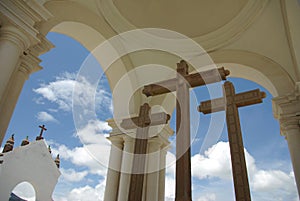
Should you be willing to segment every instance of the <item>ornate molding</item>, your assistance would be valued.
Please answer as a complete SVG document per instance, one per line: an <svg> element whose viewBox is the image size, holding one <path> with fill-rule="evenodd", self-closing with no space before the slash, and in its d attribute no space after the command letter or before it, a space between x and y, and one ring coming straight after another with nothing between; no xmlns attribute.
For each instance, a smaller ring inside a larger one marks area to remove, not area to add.
<svg viewBox="0 0 300 201"><path fill-rule="evenodd" d="M109 119L108 121L107 119L108 124L112 129L111 133L110 131L110 135L107 139L111 140L110 139L111 137L120 136L120 137L125 136L130 137L132 140L133 138L129 136L135 136L136 129L132 129L125 133L120 128L120 122L122 121L117 122L113 119ZM163 127L158 134L159 135L152 137L159 139L162 143L162 147L167 147L170 143L168 138L174 134L174 132L170 127L169 125L164 125Z"/></svg>
<svg viewBox="0 0 300 201"><path fill-rule="evenodd" d="M17 28L15 26L9 25L4 25L0 30L0 40L7 40L13 43L22 51L23 51L30 47L31 43L30 39L22 32Z"/></svg>
<svg viewBox="0 0 300 201"><path fill-rule="evenodd" d="M250 0L240 13L234 17L234 19L220 28L214 31L204 35L192 38L199 43L206 51L212 51L217 49L228 44L234 40L242 33L253 23L256 18L263 10L269 1L270 0ZM118 9L117 9L112 0L102 0L97 2L98 9L110 25L117 33L122 33L131 30L137 29L137 27L131 23L124 17L122 15Z"/></svg>
<svg viewBox="0 0 300 201"><path fill-rule="evenodd" d="M39 33L37 37L39 38L40 42L38 44L34 45L31 48L30 46L29 53L30 51L33 55L38 56L45 53L49 51L53 48L54 48L54 45L44 36L40 34Z"/></svg>
<svg viewBox="0 0 300 201"><path fill-rule="evenodd" d="M273 98L273 113L275 118L279 120L280 124L281 132L284 135L288 134L288 131L293 130L298 128L300 132L300 82L295 83L295 90L291 93L288 94L284 96Z"/></svg>
<svg viewBox="0 0 300 201"><path fill-rule="evenodd" d="M40 42L38 35L39 31L35 28L36 24L42 21L46 21L53 16L42 4L44 2L39 2L35 0L18 1L6 0L0 0L0 12L2 17L1 22L4 24L11 24L17 27L30 39L31 45L35 44Z"/></svg>
<svg viewBox="0 0 300 201"><path fill-rule="evenodd" d="M22 72L26 75L28 76L32 73L40 70L43 68L38 64L42 61L39 58L34 55L29 53L30 54L23 54L21 57L20 66L18 70Z"/></svg>

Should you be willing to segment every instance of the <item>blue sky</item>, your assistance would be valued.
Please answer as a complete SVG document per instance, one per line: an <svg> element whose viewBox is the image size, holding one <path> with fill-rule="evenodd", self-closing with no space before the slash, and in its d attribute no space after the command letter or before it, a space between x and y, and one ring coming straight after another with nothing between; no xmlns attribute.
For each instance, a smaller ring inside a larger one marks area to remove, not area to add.
<svg viewBox="0 0 300 201"><path fill-rule="evenodd" d="M112 117L111 94L107 80L103 76L97 89L96 98L96 108L97 118L93 119L77 130L74 124L72 110L72 91L77 73L89 52L73 39L57 33L49 33L47 37L56 47L41 57L44 69L30 76L23 89L9 126L5 140L14 132L17 146L27 134L32 141L39 133L38 125L45 124L48 130L44 134L47 143L51 145L53 152L53 157L59 152L61 156L61 170L62 174L56 187L53 197L55 201L76 200L103 200L103 194L105 186L106 172L106 167L98 162L107 163L109 152L109 144L105 139L110 130L105 120ZM253 82L237 78L229 78L235 85L236 91L240 92L259 88L267 93L267 97L262 104L241 108L239 110L250 180L250 186L253 200L265 201L270 200L289 200L293 201L297 200L297 196L287 144L283 136L280 136L278 123L273 117L272 113L271 94L265 89ZM226 128L223 129L222 134L211 143L202 148L204 138L207 132L211 116L200 114L199 129L194 135L192 151L193 201L225 201L233 200L233 191L227 134ZM174 165L167 168L166 181L166 201L174 200ZM208 99L208 93L204 86L194 90L197 99L203 101ZM96 160L88 154L87 150L97 152ZM172 117L170 126L175 130L175 119ZM172 158L173 147L167 157ZM190 109L196 111L195 106ZM174 142L174 136L170 140Z"/></svg>

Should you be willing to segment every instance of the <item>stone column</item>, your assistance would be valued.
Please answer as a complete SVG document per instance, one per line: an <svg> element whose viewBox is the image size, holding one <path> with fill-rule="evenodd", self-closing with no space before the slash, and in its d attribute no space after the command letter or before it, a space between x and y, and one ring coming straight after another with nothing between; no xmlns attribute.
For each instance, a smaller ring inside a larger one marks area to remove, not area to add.
<svg viewBox="0 0 300 201"><path fill-rule="evenodd" d="M5 95L6 96L1 99L0 114L0 129L1 137L0 141L2 142L4 135L12 115L22 89L25 82L29 77L30 74L40 68L38 64L40 61L38 58L30 54L27 55L22 55L20 58L20 62L19 66L13 73L7 85Z"/></svg>
<svg viewBox="0 0 300 201"><path fill-rule="evenodd" d="M107 139L111 141L111 149L110 154L109 165L106 180L106 185L105 190L104 201L116 201L118 196L119 183L120 179L120 174L122 158L123 144L123 136L124 135L121 134L117 135L113 135L107 138Z"/></svg>
<svg viewBox="0 0 300 201"><path fill-rule="evenodd" d="M30 44L30 40L17 28L13 26L9 25L5 25L4 27L1 27L0 32L0 96L1 98L0 103L3 101L4 93L10 79L14 71L16 70L18 62L19 62L19 58L27 48L29 48Z"/></svg>
<svg viewBox="0 0 300 201"><path fill-rule="evenodd" d="M165 176L166 162L167 148L168 150L167 146L165 147L163 147L160 152L160 168L159 177L159 181L158 190L159 188L158 199L159 201L163 201L165 198Z"/></svg>
<svg viewBox="0 0 300 201"><path fill-rule="evenodd" d="M275 118L279 119L281 134L286 138L288 145L289 149L295 177L299 197L300 199L300 83L297 83L295 91L285 96L277 97L273 99L273 110Z"/></svg>
<svg viewBox="0 0 300 201"><path fill-rule="evenodd" d="M124 146L122 158L121 172L120 179L118 195L118 201L126 201L128 198L129 189L131 176L132 166L133 161L134 143L134 138L131 137L127 135L124 135L123 140L124 138Z"/></svg>
<svg viewBox="0 0 300 201"><path fill-rule="evenodd" d="M289 118L289 120L280 123L282 128L281 131L282 133L285 137L287 141L294 172L299 198L300 198L300 149L300 115L298 118L294 117L295 118Z"/></svg>
<svg viewBox="0 0 300 201"><path fill-rule="evenodd" d="M159 188L159 183L160 163L160 149L162 144L163 144L161 140L157 137L154 137L148 140L148 142L147 164L146 185L146 201L151 201L158 200Z"/></svg>

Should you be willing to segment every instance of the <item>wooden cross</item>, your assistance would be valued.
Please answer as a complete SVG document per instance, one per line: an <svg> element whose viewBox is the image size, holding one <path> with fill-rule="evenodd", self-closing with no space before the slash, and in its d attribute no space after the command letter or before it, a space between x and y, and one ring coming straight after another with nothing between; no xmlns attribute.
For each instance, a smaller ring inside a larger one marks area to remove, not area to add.
<svg viewBox="0 0 300 201"><path fill-rule="evenodd" d="M191 201L191 165L190 140L190 123L189 88L200 86L225 80L227 75L229 75L229 71L224 69L224 67L217 69L210 70L203 72L191 74L188 73L188 66L186 62L182 60L180 63L177 63L177 74L176 78L148 85L144 87L143 92L146 96L154 96L171 92L176 90L176 159L176 192L175 201Z"/></svg>
<svg viewBox="0 0 300 201"><path fill-rule="evenodd" d="M170 115L163 113L158 113L150 115L150 106L146 103L140 107L140 111L138 117L131 118L123 120L120 126L125 129L132 129L137 128L135 143L134 152L133 164L130 185L129 190L128 201L133 201L142 200L143 185L144 181L145 162L147 150L148 136L149 127L152 126L164 124L167 124L169 119L170 119Z"/></svg>
<svg viewBox="0 0 300 201"><path fill-rule="evenodd" d="M265 92L262 92L258 89L250 91L237 94L235 92L234 85L228 81L224 83L224 88L223 93L225 97L202 102L198 108L198 111L206 114L226 110L226 118L228 133L229 142L230 148L232 169L235 191L236 201L250 201L251 199L249 184L248 180L247 171L244 153L244 149L241 129L238 111L238 107L248 106L253 104L262 103L262 101L266 96Z"/></svg>
<svg viewBox="0 0 300 201"><path fill-rule="evenodd" d="M43 132L47 130L45 126L46 125L42 125L42 127L40 124L39 128L41 128L41 130L39 136L36 137L36 140L40 140L44 139L42 135L43 135Z"/></svg>

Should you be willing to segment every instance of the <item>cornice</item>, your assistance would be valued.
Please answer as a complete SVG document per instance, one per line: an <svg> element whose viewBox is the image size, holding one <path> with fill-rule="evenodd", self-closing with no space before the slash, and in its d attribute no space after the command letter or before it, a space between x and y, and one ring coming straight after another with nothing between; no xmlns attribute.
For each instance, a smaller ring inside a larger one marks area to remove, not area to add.
<svg viewBox="0 0 300 201"><path fill-rule="evenodd" d="M300 82L299 82L295 84L295 89L292 93L288 93L287 95L274 98L273 99L273 113L276 119L278 119L280 123L280 127L282 135L287 135L289 131L294 130L300 130Z"/></svg>
<svg viewBox="0 0 300 201"><path fill-rule="evenodd" d="M30 75L30 74L38 71L42 69L42 67L38 64L42 61L39 58L34 55L30 53L28 54L23 54L21 57L21 61L20 65L19 70L20 71L26 74L26 75Z"/></svg>
<svg viewBox="0 0 300 201"><path fill-rule="evenodd" d="M19 29L30 39L31 45L41 42L37 36L39 32L35 27L36 23L47 20L52 17L51 13L40 3L34 0L19 1L19 0L14 1L10 0L0 0L0 11L2 19L1 20L2 24L11 24L15 26Z"/></svg>
<svg viewBox="0 0 300 201"><path fill-rule="evenodd" d="M27 36L17 28L11 25L6 25L2 27L1 26L0 33L0 40L7 40L13 43L22 51L23 51L30 47L31 42Z"/></svg>
<svg viewBox="0 0 300 201"><path fill-rule="evenodd" d="M232 19L231 21L220 28L214 31L204 35L191 38L199 43L206 51L212 51L224 46L232 42L252 24L256 18L256 17L260 15L267 4L270 0L250 0L245 7L241 10L239 14ZM102 0L96 2L99 10L108 22L113 29L118 33L122 33L131 30L137 29L137 27L129 22L126 18L124 18L114 4L112 0Z"/></svg>
<svg viewBox="0 0 300 201"><path fill-rule="evenodd" d="M126 132L126 135L119 127L120 123L117 123L114 119L111 119L107 120L108 124L112 129L112 130L110 133L110 137L108 137L109 141L111 137L120 136L120 137L125 136L135 136L136 134L136 129L132 129ZM168 138L174 134L174 132L170 127L169 125L165 125L155 137L154 135L151 139L154 137L155 138L157 137L163 144L163 146L168 146L170 143ZM132 137L129 138L133 139Z"/></svg>

